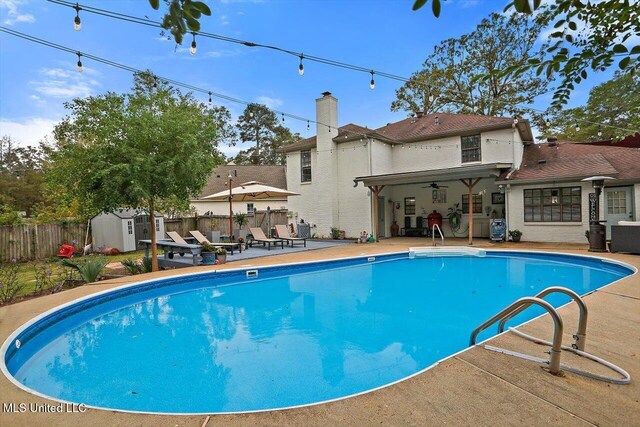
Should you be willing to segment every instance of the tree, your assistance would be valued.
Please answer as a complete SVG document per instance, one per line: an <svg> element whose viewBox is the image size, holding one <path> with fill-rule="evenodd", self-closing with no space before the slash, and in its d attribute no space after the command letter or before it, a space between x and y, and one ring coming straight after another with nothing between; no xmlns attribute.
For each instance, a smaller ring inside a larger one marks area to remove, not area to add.
<svg viewBox="0 0 640 427"><path fill-rule="evenodd" d="M563 110L551 109L547 114L538 116L534 119L544 138L554 135L562 139L577 141L584 141L621 138L633 133L640 129L640 76L636 75L617 73L614 78L591 89L588 100L586 105L580 107ZM600 123L612 126L601 126ZM579 131L575 126L579 124Z"/></svg>
<svg viewBox="0 0 640 427"><path fill-rule="evenodd" d="M512 64L525 64L539 53L531 53L539 36L543 23L521 15L506 16L501 14L494 13L481 22L474 31L457 39L449 39L434 47L434 51L425 60L423 69L413 74L409 82L396 91L397 98L391 105L391 111L405 110L413 113L424 112L447 111L493 115L511 114L520 112L517 105L530 102L533 98L546 90L547 81L535 76L534 72L523 73L516 77L492 75L490 79L479 78L495 69L500 69Z"/></svg>
<svg viewBox="0 0 640 427"><path fill-rule="evenodd" d="M202 15L211 16L211 9L203 1L182 0L163 0L169 9L163 18L162 27L170 32L173 36L177 44L181 44L184 36L188 31L195 32L199 32L201 26L199 20ZM160 6L160 0L148 0L153 9L158 10Z"/></svg>
<svg viewBox="0 0 640 427"><path fill-rule="evenodd" d="M248 105L243 113L238 119L236 126L239 131L240 140L243 142L255 142L255 146L239 152L233 161L237 164L270 165L281 165L285 164L285 159L283 155L278 153L276 149L301 139L298 133L292 134L290 130L284 126L280 124L276 114L265 106L260 104L253 103Z"/></svg>
<svg viewBox="0 0 640 427"><path fill-rule="evenodd" d="M6 209L26 212L27 216L31 216L35 204L44 201L43 176L43 163L45 159L45 154L41 147L18 147L9 136L3 136L0 140L0 204L4 204Z"/></svg>
<svg viewBox="0 0 640 427"><path fill-rule="evenodd" d="M606 0L598 1L558 0L542 7L542 0L513 0L507 4L505 11L513 8L518 13L530 15L536 12L540 18L553 23L554 32L550 34L545 58L533 58L525 64L514 64L495 71L491 75L510 75L515 76L534 70L539 75L544 72L549 78L555 75L559 78L560 83L554 92L552 106L556 108L566 104L575 85L588 78L588 70L605 71L616 64L626 74L637 74L640 70L640 43L630 48L624 44L631 39L640 37L640 8L636 0ZM439 16L441 8L440 0L432 0L432 9L435 16ZM426 4L429 0L416 0L412 9L417 10Z"/></svg>
<svg viewBox="0 0 640 427"><path fill-rule="evenodd" d="M57 149L52 155L53 166L47 178L52 182L65 184L70 196L82 202L83 211L95 214L101 211L110 212L120 208L147 208L150 214L153 271L158 270L154 214L158 201L175 197L179 200L185 200L199 193L212 169L221 160L216 145L216 126L212 112L190 94L184 95L164 82L154 83L153 74L147 73L135 74L133 90L130 94L107 93L103 95L74 100L64 105L70 112L54 130Z"/></svg>

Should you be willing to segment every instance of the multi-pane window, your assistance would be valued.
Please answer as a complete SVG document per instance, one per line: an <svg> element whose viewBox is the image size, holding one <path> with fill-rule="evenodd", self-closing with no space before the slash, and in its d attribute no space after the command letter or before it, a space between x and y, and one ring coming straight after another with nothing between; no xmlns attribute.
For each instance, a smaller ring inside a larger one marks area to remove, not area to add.
<svg viewBox="0 0 640 427"><path fill-rule="evenodd" d="M462 163L481 161L481 142L480 135L471 135L469 136L461 136L461 145Z"/></svg>
<svg viewBox="0 0 640 427"><path fill-rule="evenodd" d="M252 203L247 203L247 213L252 214L254 213L254 204Z"/></svg>
<svg viewBox="0 0 640 427"><path fill-rule="evenodd" d="M405 215L414 215L415 213L415 209L416 201L415 197L406 197L404 200L404 209Z"/></svg>
<svg viewBox="0 0 640 427"><path fill-rule="evenodd" d="M159 232L160 230L160 221L159 219L155 219L156 231Z"/></svg>
<svg viewBox="0 0 640 427"><path fill-rule="evenodd" d="M482 200L482 195L473 194L473 213L483 213ZM462 210L464 214L469 214L469 194L462 194Z"/></svg>
<svg viewBox="0 0 640 427"><path fill-rule="evenodd" d="M627 211L627 202L626 191L611 191L611 190L607 192L607 214L625 214Z"/></svg>
<svg viewBox="0 0 640 427"><path fill-rule="evenodd" d="M301 151L300 155L301 173L301 182L311 182L312 177L311 172L311 153L310 149L305 151Z"/></svg>
<svg viewBox="0 0 640 427"><path fill-rule="evenodd" d="M133 225L132 221L127 221L127 226L128 234L131 235L133 234Z"/></svg>
<svg viewBox="0 0 640 427"><path fill-rule="evenodd" d="M524 218L525 222L581 222L581 187L562 187L560 188L524 189Z"/></svg>

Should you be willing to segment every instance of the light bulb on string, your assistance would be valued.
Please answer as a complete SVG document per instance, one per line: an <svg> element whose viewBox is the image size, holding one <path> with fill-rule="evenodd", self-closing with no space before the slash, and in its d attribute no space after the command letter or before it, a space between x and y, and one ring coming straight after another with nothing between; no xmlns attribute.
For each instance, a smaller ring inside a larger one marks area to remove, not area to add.
<svg viewBox="0 0 640 427"><path fill-rule="evenodd" d="M81 20L79 16L79 12L81 9L78 4L77 2L76 5L73 7L76 11L76 16L74 19L74 30L76 31L80 31L81 29Z"/></svg>
<svg viewBox="0 0 640 427"><path fill-rule="evenodd" d="M208 92L209 97L208 100L209 105L213 104L212 103L212 93L210 92Z"/></svg>
<svg viewBox="0 0 640 427"><path fill-rule="evenodd" d="M190 49L190 53L191 55L195 55L197 50L196 40L195 39L196 34L197 33L193 32L193 38Z"/></svg>
<svg viewBox="0 0 640 427"><path fill-rule="evenodd" d="M307 129L309 132L310 128L310 122L311 121L307 120Z"/></svg>
<svg viewBox="0 0 640 427"><path fill-rule="evenodd" d="M300 76L303 76L304 74L304 67L303 63L304 55L300 55L300 62L298 70Z"/></svg>
<svg viewBox="0 0 640 427"><path fill-rule="evenodd" d="M154 80L153 86L156 90L158 86L158 78L155 76L154 77L153 76Z"/></svg>
<svg viewBox="0 0 640 427"><path fill-rule="evenodd" d="M285 116L283 112L282 115L282 122L285 123Z"/></svg>
<svg viewBox="0 0 640 427"><path fill-rule="evenodd" d="M431 86L429 84L428 89L429 92L428 99L431 104L434 100L434 96L432 92Z"/></svg>
<svg viewBox="0 0 640 427"><path fill-rule="evenodd" d="M550 121L546 116L545 119L545 124L548 129L551 125Z"/></svg>
<svg viewBox="0 0 640 427"><path fill-rule="evenodd" d="M578 132L580 131L580 126L577 122L575 126L575 131Z"/></svg>
<svg viewBox="0 0 640 427"><path fill-rule="evenodd" d="M81 55L78 51L77 56L78 56L77 67L77 71L81 73L84 71L82 62L81 61Z"/></svg>
<svg viewBox="0 0 640 427"><path fill-rule="evenodd" d="M600 125L598 128L598 137L602 137L602 130Z"/></svg>
<svg viewBox="0 0 640 427"><path fill-rule="evenodd" d="M374 72L373 70L369 72L371 73L370 88L371 90L375 89Z"/></svg>

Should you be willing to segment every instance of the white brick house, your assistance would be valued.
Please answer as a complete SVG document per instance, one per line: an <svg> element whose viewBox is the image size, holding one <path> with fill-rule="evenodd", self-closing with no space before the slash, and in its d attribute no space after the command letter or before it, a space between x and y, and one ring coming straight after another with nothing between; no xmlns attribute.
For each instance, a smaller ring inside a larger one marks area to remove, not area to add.
<svg viewBox="0 0 640 427"><path fill-rule="evenodd" d="M302 195L290 199L288 207L298 219L315 225L314 232L319 236L329 236L332 226L345 231L347 236L356 237L363 231L372 232L375 219L373 192L367 187L376 188L384 187L378 195L379 222L378 233L380 237L389 236L393 216L392 207L400 205L395 212L397 222L402 229L407 220L413 226L435 209L445 217L448 209L456 203L468 210L468 189L460 179L479 181L473 186L474 236L488 236L490 216L502 216L504 207L495 178L505 171L520 165L524 141L533 141L529 123L523 120L516 123L510 118L440 113L409 118L374 130L352 124L338 127L338 100L326 92L316 102L317 135L288 146L283 150L287 155L287 188ZM467 229L469 215L467 211L463 216L462 230ZM440 187L437 195L429 185L434 182ZM451 235L451 231L445 227L445 235ZM354 187L354 181L361 184Z"/></svg>
<svg viewBox="0 0 640 427"><path fill-rule="evenodd" d="M640 149L593 145L594 148L568 149L571 145L585 147L590 144L569 144L566 149L555 150L561 157L550 157L546 163L533 163L525 153L537 153L544 144L535 144L528 121L511 118L443 113L419 115L374 130L353 124L338 127L338 100L327 91L316 102L316 136L297 142L282 149L287 157L286 178L289 190L302 194L289 199L288 207L297 221L303 220L313 225L312 234L329 237L332 226L345 231L346 237L358 237L361 231L373 232L377 217L378 237L390 237L393 215L401 229L419 226L426 228L427 215L435 210L445 217L444 234L451 237L453 231L447 224L446 215L457 203L463 210L462 225L455 235L478 237L488 237L490 218L506 218L510 229L520 229L524 240L587 243L583 233L589 227L588 200L591 185L579 180L597 173L613 176L622 187L601 204L601 218L608 219L608 212L625 210L627 218L639 220L635 207L640 207ZM589 161L580 171L567 167L584 152L593 157L603 150L609 152L609 160L598 158L597 167L590 167ZM549 200L560 205L546 206L541 200L538 206L531 205L550 190L557 196ZM526 176L533 168L547 171L531 179ZM634 168L611 159L629 159L639 166ZM563 200L579 200L573 207L564 205ZM469 203L471 198L473 224L470 228ZM557 221L558 208L563 216ZM522 166L523 158L529 162Z"/></svg>

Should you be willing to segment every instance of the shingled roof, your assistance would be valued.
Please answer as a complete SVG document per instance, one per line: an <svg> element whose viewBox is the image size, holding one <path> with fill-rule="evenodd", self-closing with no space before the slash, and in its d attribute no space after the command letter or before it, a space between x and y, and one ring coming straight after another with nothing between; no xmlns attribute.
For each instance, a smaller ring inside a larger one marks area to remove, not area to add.
<svg viewBox="0 0 640 427"><path fill-rule="evenodd" d="M614 143L599 145L588 143L560 142L552 142L525 146L522 163L519 169L511 173L505 172L496 180L509 182L518 181L534 182L539 181L566 180L576 180L597 175L609 176L622 180L640 180L640 148L635 147L619 146Z"/></svg>
<svg viewBox="0 0 640 427"><path fill-rule="evenodd" d="M199 195L198 200L206 196L219 192L228 188L228 176L230 171L237 171L237 177L233 178L236 184L252 181L257 181L270 186L283 189L287 189L286 176L286 170L285 166L273 165L220 165L214 169L208 178L207 183Z"/></svg>
<svg viewBox="0 0 640 427"><path fill-rule="evenodd" d="M374 130L354 124L349 124L338 128L338 135L332 139L337 143L352 141L365 135L384 142L395 143L422 141L456 135L462 135L498 129L510 128L513 124L513 118L478 115L445 113L432 113L408 118L379 128ZM279 151L284 152L299 151L316 147L316 135L284 147ZM529 142L534 140L527 120L520 120L517 126L523 140Z"/></svg>

